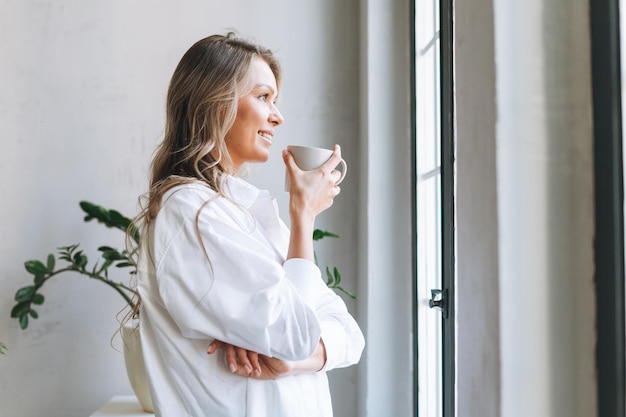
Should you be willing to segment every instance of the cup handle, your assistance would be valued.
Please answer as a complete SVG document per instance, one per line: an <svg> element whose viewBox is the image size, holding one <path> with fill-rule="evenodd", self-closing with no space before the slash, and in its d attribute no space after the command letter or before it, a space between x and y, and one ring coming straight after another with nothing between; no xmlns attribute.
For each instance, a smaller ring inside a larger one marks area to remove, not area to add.
<svg viewBox="0 0 626 417"><path fill-rule="evenodd" d="M336 185L339 185L344 179L347 173L347 164L343 158L340 162L340 165L342 165L342 167L340 171L341 172L341 176L339 180L336 183Z"/></svg>

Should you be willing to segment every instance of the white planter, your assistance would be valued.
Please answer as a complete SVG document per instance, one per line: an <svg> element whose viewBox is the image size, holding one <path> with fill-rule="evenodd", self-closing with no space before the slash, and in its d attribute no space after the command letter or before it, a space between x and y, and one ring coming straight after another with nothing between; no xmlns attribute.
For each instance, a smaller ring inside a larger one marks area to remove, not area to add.
<svg viewBox="0 0 626 417"><path fill-rule="evenodd" d="M141 405L144 411L149 412L154 412L149 389L144 359L142 353L141 340L138 325L138 321L132 320L123 326L122 333L124 348L124 355L127 372L131 386Z"/></svg>

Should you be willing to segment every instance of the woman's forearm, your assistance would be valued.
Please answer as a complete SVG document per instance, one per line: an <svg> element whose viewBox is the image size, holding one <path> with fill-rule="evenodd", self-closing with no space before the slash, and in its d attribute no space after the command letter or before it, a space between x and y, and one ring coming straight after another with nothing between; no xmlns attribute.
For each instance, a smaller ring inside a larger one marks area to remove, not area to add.
<svg viewBox="0 0 626 417"><path fill-rule="evenodd" d="M326 362L326 351L324 343L321 337L318 346L313 354L308 358L304 360L292 362L292 373L305 372L316 372L322 369Z"/></svg>
<svg viewBox="0 0 626 417"><path fill-rule="evenodd" d="M291 216L291 229L289 247L286 259L297 258L307 259L312 261L314 260L313 243L312 235L313 237L314 224L313 220L304 219L300 216Z"/></svg>

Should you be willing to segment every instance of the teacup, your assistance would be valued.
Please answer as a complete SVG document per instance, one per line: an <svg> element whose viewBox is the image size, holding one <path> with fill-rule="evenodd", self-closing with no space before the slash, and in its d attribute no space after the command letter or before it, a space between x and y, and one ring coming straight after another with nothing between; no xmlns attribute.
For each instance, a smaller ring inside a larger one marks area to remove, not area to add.
<svg viewBox="0 0 626 417"><path fill-rule="evenodd" d="M307 171L317 169L327 161L329 160L333 153L333 150L321 148L304 146L289 145L287 148L293 157L296 164L300 169ZM336 184L340 184L344 179L347 173L347 163L342 159L338 166L341 165L341 176ZM289 192L289 176L286 171L285 178L285 191Z"/></svg>

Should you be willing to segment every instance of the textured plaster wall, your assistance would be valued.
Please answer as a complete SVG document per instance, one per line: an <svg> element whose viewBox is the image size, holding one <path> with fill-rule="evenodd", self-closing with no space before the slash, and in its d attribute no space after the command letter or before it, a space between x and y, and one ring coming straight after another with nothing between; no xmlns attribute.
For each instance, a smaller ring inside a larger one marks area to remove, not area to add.
<svg viewBox="0 0 626 417"><path fill-rule="evenodd" d="M589 14L589 2L582 0L559 0L548 2L533 0L523 5L504 1L495 2L495 16L498 119L496 146L497 150L500 286L500 320L502 400L501 413L503 417L529 416L582 417L596 416L594 259L593 166L593 146Z"/></svg>
<svg viewBox="0 0 626 417"><path fill-rule="evenodd" d="M594 264L593 259L593 190L592 127L588 1L514 2L503 0L456 4L457 169L458 305L458 416L527 417L596 416Z"/></svg>

